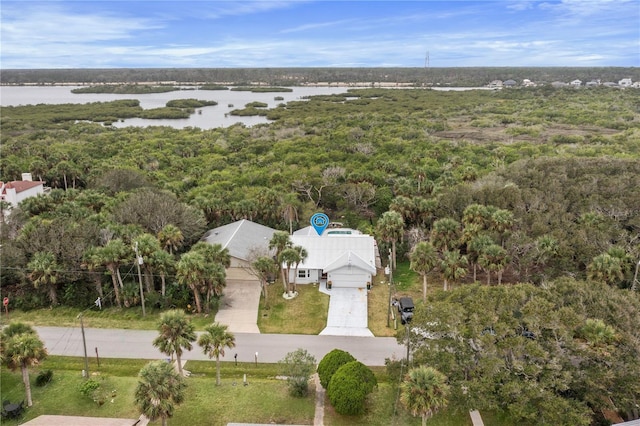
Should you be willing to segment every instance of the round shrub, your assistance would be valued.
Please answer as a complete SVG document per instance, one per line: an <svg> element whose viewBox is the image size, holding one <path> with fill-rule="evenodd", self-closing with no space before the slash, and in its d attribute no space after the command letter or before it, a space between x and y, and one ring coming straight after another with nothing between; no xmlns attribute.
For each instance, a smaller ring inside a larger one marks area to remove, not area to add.
<svg viewBox="0 0 640 426"><path fill-rule="evenodd" d="M331 379L327 394L332 405L339 414L348 415L358 415L364 413L366 399L369 393L374 389L377 384L374 374L368 367L358 361L352 361L340 367L335 373Z"/></svg>
<svg viewBox="0 0 640 426"><path fill-rule="evenodd" d="M321 385L327 390L330 382L330 381L334 373L343 365L350 362L355 361L355 358L348 352L338 349L334 349L323 357L323 358L318 365L317 371Z"/></svg>

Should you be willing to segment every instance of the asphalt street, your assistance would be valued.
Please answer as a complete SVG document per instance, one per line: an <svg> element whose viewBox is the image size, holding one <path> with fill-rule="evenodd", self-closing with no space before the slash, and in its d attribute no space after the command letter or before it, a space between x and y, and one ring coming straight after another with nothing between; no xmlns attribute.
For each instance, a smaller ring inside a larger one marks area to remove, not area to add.
<svg viewBox="0 0 640 426"><path fill-rule="evenodd" d="M225 355L222 360L233 361L236 354L238 362L256 362L256 355L258 362L274 363L284 358L286 354L299 348L305 349L319 361L327 353L336 348L349 352L359 361L370 366L383 366L385 358L393 358L400 359L406 355L406 348L398 344L395 338L385 337L360 337L346 336L234 333L236 340L236 347L225 351ZM87 356L95 358L97 349L100 358L164 359L168 357L160 352L152 345L153 339L158 335L157 331L85 328ZM37 332L51 355L74 356L84 356L81 328L47 327L36 327ZM182 354L182 360L207 360L200 347L194 343L193 349Z"/></svg>

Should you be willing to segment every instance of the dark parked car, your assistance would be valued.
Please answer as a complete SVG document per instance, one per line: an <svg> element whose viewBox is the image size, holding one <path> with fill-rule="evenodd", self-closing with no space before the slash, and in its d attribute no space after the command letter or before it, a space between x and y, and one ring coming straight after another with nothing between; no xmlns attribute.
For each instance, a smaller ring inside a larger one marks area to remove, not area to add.
<svg viewBox="0 0 640 426"><path fill-rule="evenodd" d="M396 306L400 315L401 322L403 325L411 322L413 316L414 306L413 300L409 297L401 297L397 302Z"/></svg>

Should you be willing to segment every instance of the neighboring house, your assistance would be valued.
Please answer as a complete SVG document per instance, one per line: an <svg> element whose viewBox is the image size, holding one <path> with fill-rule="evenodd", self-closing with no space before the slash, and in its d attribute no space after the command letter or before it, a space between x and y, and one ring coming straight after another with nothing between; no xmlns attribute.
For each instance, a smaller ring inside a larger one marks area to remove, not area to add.
<svg viewBox="0 0 640 426"><path fill-rule="evenodd" d="M517 84L516 80L510 79L503 82L503 86L506 87L511 88L516 86Z"/></svg>
<svg viewBox="0 0 640 426"><path fill-rule="evenodd" d="M265 255L272 255L268 247L274 231L276 230L245 219L239 221L218 227L208 231L201 240L211 244L219 244L228 250L231 260L231 264L227 271L227 279L255 280L257 278L250 273L251 264L257 257Z"/></svg>
<svg viewBox="0 0 640 426"><path fill-rule="evenodd" d="M0 200L4 201L10 204L13 208L17 207L20 202L28 198L37 196L45 193L44 181L33 181L30 173L22 173L22 181L0 182Z"/></svg>
<svg viewBox="0 0 640 426"><path fill-rule="evenodd" d="M578 79L576 79L572 81L571 80L570 85L576 87L580 87L582 85L582 81Z"/></svg>
<svg viewBox="0 0 640 426"><path fill-rule="evenodd" d="M502 88L503 84L504 83L500 80L492 80L488 85L489 88Z"/></svg>
<svg viewBox="0 0 640 426"><path fill-rule="evenodd" d="M591 80L584 85L587 87L596 87L600 85L600 81L598 80Z"/></svg>
<svg viewBox="0 0 640 426"><path fill-rule="evenodd" d="M343 228L327 230L322 236L314 235L310 233L306 235L295 234L291 236L293 245L303 247L307 252L307 258L295 270L295 265L291 268L289 277L292 282L295 277L296 284L322 283L330 281L334 288L363 288L372 283L380 264L380 259L375 239L371 236L362 234L357 231Z"/></svg>
<svg viewBox="0 0 640 426"><path fill-rule="evenodd" d="M619 86L622 87L631 87L633 83L632 82L631 78L622 78L618 83Z"/></svg>
<svg viewBox="0 0 640 426"><path fill-rule="evenodd" d="M522 84L523 87L535 87L536 85L536 83L531 81L532 80L527 79L523 79Z"/></svg>

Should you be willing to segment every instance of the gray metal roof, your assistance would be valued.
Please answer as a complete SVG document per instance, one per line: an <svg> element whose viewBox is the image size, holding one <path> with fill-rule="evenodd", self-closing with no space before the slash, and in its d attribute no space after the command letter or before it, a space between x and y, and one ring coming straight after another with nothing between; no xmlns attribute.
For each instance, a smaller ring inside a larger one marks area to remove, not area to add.
<svg viewBox="0 0 640 426"><path fill-rule="evenodd" d="M315 235L297 235L295 234L291 236L291 240L294 246L301 246L305 248L308 254L307 260L298 267L302 269L323 269L337 261L346 253L350 252L360 258L360 261L367 265L375 271L376 265L376 244L374 238L368 235L344 235L342 234L321 236Z"/></svg>
<svg viewBox="0 0 640 426"><path fill-rule="evenodd" d="M219 244L224 248L228 249L230 256L244 260L250 260L251 254L257 251L267 252L269 244L275 230L266 226L247 220L243 219L208 231L201 239L210 244Z"/></svg>

